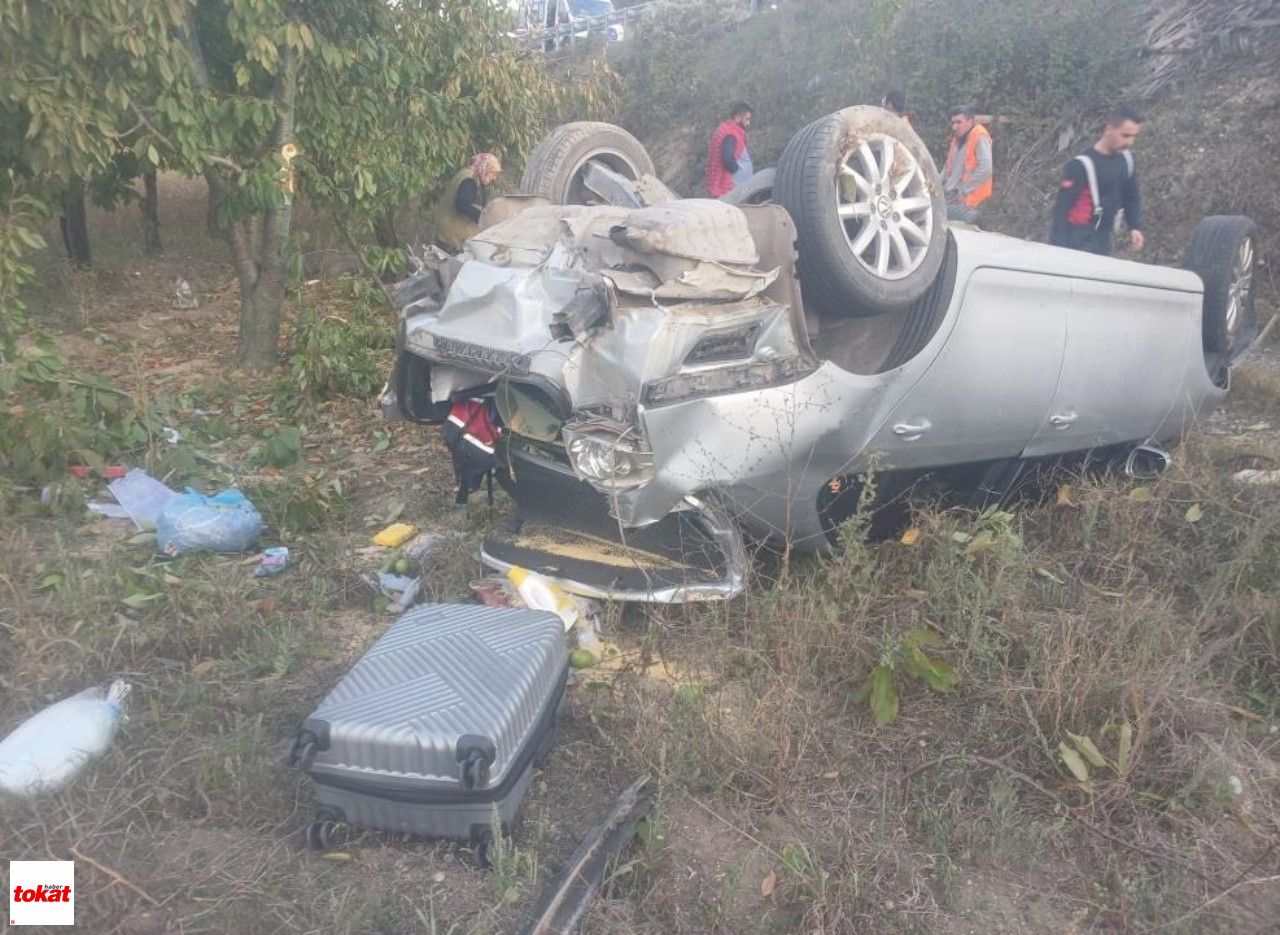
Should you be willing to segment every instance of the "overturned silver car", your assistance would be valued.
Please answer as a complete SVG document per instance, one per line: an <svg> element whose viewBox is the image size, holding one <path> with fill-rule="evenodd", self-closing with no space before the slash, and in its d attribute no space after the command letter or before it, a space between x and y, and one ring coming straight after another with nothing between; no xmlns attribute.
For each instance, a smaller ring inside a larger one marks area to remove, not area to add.
<svg viewBox="0 0 1280 935"><path fill-rule="evenodd" d="M561 126L533 153L521 187L530 194L493 207L509 216L470 239L461 255L430 262L404 283L396 370L383 406L388 415L439 424L459 394L492 394L504 422L518 518L483 543L482 560L498 570L518 564L547 574L575 593L621 599L676 601L734 596L745 586L744 533L810 551L831 548L865 492L860 477L873 470L881 500L918 482L998 500L1036 466L1085 457L1148 473L1168 463L1160 447L1226 394L1230 368L1257 332L1252 293L1255 230L1247 217L1208 217L1195 231L1182 269L1139 264L947 225L937 169L909 126L877 107L853 107L822 118L795 135L775 171L744 193L746 203L677 198L656 180L644 149L626 132L602 123Z"/></svg>

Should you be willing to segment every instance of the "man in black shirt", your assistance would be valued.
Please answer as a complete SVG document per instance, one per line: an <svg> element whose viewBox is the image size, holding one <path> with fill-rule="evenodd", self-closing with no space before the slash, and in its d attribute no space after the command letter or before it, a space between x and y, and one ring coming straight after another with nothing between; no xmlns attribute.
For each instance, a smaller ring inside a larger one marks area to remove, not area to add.
<svg viewBox="0 0 1280 935"><path fill-rule="evenodd" d="M1131 149L1141 129L1142 118L1135 110L1121 106L1110 115L1100 138L1090 150L1070 160L1065 166L1052 218L1049 243L1108 256L1111 250L1113 235L1121 212L1129 233L1129 244L1135 250L1142 250L1145 241L1141 228L1141 202L1135 164Z"/></svg>

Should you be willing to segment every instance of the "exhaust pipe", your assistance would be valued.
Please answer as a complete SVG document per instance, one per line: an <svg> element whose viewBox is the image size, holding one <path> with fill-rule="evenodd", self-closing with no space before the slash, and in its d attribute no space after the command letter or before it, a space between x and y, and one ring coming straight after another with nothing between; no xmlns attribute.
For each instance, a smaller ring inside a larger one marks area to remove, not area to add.
<svg viewBox="0 0 1280 935"><path fill-rule="evenodd" d="M1132 449L1126 457L1123 468L1124 473L1127 477L1138 480L1151 480L1163 473L1171 465L1171 456L1163 450L1150 445L1141 445Z"/></svg>

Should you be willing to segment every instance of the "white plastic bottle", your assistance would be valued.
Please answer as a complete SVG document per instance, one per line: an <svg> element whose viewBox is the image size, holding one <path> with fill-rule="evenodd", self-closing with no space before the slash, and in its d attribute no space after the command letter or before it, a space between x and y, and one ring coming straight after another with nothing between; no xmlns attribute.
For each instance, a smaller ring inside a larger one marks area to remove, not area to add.
<svg viewBox="0 0 1280 935"><path fill-rule="evenodd" d="M93 687L55 703L27 719L0 742L0 789L15 795L28 796L57 790L65 785L92 759L104 753L110 747L121 718L122 704L131 687L126 683L117 679L107 688Z"/></svg>
<svg viewBox="0 0 1280 935"><path fill-rule="evenodd" d="M566 632L571 630L579 618L579 611L571 596L562 588L546 577L517 566L508 570L507 575L528 608L550 611L560 616L564 623Z"/></svg>

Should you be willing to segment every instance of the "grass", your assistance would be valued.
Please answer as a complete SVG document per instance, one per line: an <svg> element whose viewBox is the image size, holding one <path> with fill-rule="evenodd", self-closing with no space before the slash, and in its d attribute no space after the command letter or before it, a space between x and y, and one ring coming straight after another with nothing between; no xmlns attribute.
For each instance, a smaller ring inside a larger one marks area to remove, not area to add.
<svg viewBox="0 0 1280 935"><path fill-rule="evenodd" d="M302 561L280 579L254 579L243 560L196 555L161 564L148 546L103 537L77 516L4 518L0 563L9 651L0 665L7 721L73 689L120 674L136 684L133 715L110 754L71 789L38 804L0 803L0 831L14 856L85 854L137 887L92 870L83 878L80 911L89 931L508 931L620 778L645 769L658 775L664 798L652 832L611 886L616 898L592 913L594 932L947 932L945 920L991 918L1003 879L1054 870L1043 899L1018 924L1062 923L1086 907L1097 931L1247 931L1275 895L1274 881L1198 908L1235 881L1272 878L1280 794L1274 770L1280 620L1271 597L1280 581L1280 491L1225 484L1213 445L1190 439L1172 473L1147 486L1075 480L1059 505L1020 508L1007 517L932 511L915 516L916 543L853 544L835 561L791 565L782 583L763 583L739 604L636 609L611 616L613 636L667 658L696 661L699 675L677 684L629 675L576 690L558 747L495 874L480 876L456 846L358 833L340 864L306 855L296 837L309 815L309 787L280 760L293 728L382 627L352 558L380 490L353 487L348 506L301 532L279 527ZM935 652L961 673L957 690L944 696L900 678L901 715L878 729L853 694L905 630L920 626L940 636ZM1114 763L1120 723L1134 731L1129 769L1095 769L1087 792L1064 765L1058 744L1085 734ZM458 600L473 569L465 540L428 563L432 595ZM403 460L415 442L401 435L389 457ZM437 477L422 496L448 497L447 481ZM134 609L122 603L131 594L157 595ZM399 886L369 889L387 873Z"/></svg>
<svg viewBox="0 0 1280 935"><path fill-rule="evenodd" d="M575 687L554 750L492 875L478 873L461 846L357 831L334 861L306 853L298 835L312 814L309 782L282 764L293 729L389 622L361 575L371 559L358 552L391 517L461 533L427 558L425 592L431 600L466 600L477 536L495 515L481 504L452 515L447 459L430 431L375 422L367 399L284 400L279 383L227 375L234 339L234 297L203 304L195 324L152 307L136 325L124 291L85 305L74 353L149 398L166 397L184 441L149 452L151 466L208 492L238 481L267 517L266 544L288 544L297 563L279 578L253 578L253 558L192 555L163 563L127 529L84 517L73 498L52 514L21 495L0 516L0 722L6 728L55 698L116 676L134 683L130 717L110 752L65 792L34 802L0 800L0 836L7 858L79 857L77 922L85 932L509 933L605 803L641 771L658 778L659 808L586 920L588 933L948 933L958 931L1264 933L1280 909L1280 736L1280 488L1235 486L1228 478L1243 458L1280 457L1274 430L1249 430L1280 406L1280 380L1261 364L1242 370L1230 406L1182 444L1174 470L1150 484L1072 478L1050 503L987 514L923 507L914 515L915 542L864 543L853 529L838 560L790 562L759 576L744 599L726 604L606 609L607 636L679 665L672 680L625 672ZM905 633L933 633L931 653L960 674L954 692L935 692L901 668ZM891 661L901 705L897 720L878 728L857 691L874 668ZM1090 738L1103 760L1082 783L1062 757L1073 736ZM343 293L322 285L308 302L340 309ZM279 453L263 453L284 427L298 430ZM1132 738L1120 768L1122 730Z"/></svg>

